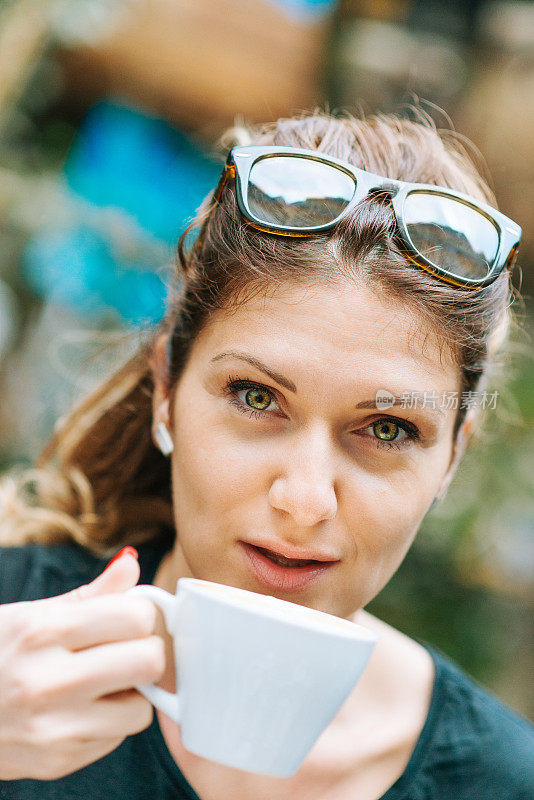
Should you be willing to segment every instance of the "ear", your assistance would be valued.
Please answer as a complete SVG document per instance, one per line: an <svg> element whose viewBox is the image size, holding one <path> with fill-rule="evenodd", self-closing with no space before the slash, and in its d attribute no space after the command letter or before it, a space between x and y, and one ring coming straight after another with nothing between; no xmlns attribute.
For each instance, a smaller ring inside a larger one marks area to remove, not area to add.
<svg viewBox="0 0 534 800"><path fill-rule="evenodd" d="M149 361L151 368L154 385L152 404L152 424L151 428L153 441L158 446L154 436L155 431L159 423L163 422L169 428L169 395L165 378L168 373L168 369L166 348L167 336L164 334L160 334L155 341L153 350Z"/></svg>
<svg viewBox="0 0 534 800"><path fill-rule="evenodd" d="M457 433L456 439L454 444L450 461L447 471L443 477L435 497L435 502L441 502L445 496L466 448L468 442L473 429L474 422L478 415L477 407L473 406L468 410L464 419Z"/></svg>

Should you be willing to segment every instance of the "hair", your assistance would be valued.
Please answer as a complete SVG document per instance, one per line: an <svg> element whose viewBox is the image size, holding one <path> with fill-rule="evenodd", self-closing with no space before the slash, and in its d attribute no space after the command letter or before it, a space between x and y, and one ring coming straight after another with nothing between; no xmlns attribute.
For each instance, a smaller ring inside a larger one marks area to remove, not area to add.
<svg viewBox="0 0 534 800"><path fill-rule="evenodd" d="M7 474L0 485L0 544L18 544L30 541L47 543L73 540L100 556L110 555L123 543L137 544L163 534L174 537L170 463L153 444L151 433L154 369L173 397L195 340L217 310L232 311L254 294L288 284L326 284L335 287L352 280L363 280L372 290L398 302L414 316L418 333L434 334L458 367L461 392L483 391L502 370L514 317L510 306L517 295L507 268L492 284L475 291L447 285L410 263L396 238L394 220L382 194L370 195L331 231L318 237L294 238L264 234L248 225L239 213L231 181L227 183L217 204L209 194L180 238L164 316L129 361L61 418L33 468ZM271 144L314 149L386 177L453 188L496 207L496 198L476 164L483 159L470 141L453 130L438 128L424 110L411 106L415 119L380 112L358 118L347 112L334 115L318 109L265 124L236 126L222 135L219 145L226 148L234 144ZM168 362L159 368L153 357L155 340L164 334ZM455 440L468 408L459 405L452 435Z"/></svg>

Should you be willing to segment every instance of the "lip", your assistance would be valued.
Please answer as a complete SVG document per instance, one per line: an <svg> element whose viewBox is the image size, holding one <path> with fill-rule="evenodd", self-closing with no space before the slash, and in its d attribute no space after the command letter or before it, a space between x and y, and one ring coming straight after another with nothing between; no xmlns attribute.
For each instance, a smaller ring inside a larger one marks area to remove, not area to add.
<svg viewBox="0 0 534 800"><path fill-rule="evenodd" d="M269 550L275 554L290 559L314 560L324 562L336 562L340 560L328 555L302 549L292 548L286 544L282 545L273 541L249 541L244 543L252 546Z"/></svg>
<svg viewBox="0 0 534 800"><path fill-rule="evenodd" d="M255 577L264 587L281 592L295 592L306 588L313 582L317 580L335 565L339 561L329 561L303 566L287 567L276 564L258 550L256 546L246 542L240 542L241 547L248 567Z"/></svg>

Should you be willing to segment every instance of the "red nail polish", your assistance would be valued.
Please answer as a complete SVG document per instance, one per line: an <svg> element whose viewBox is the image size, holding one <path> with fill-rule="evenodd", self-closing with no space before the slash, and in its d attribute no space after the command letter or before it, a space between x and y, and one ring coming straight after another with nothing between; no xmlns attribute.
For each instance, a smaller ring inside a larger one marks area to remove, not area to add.
<svg viewBox="0 0 534 800"><path fill-rule="evenodd" d="M120 558L127 554L134 556L138 561L138 551L134 547L130 546L125 546L112 558L108 564L105 569L107 569L116 561Z"/></svg>

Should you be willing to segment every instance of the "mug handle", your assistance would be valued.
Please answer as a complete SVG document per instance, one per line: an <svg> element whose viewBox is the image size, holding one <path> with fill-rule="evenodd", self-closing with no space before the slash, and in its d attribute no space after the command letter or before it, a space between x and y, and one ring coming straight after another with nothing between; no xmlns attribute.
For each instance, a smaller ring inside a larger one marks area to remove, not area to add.
<svg viewBox="0 0 534 800"><path fill-rule="evenodd" d="M172 636L178 602L178 596L173 595L162 589L148 584L141 584L128 589L125 594L135 594L146 597L154 602L162 611L167 630ZM181 723L181 695L174 694L152 684L137 685L137 690L143 694L149 701L177 723Z"/></svg>

